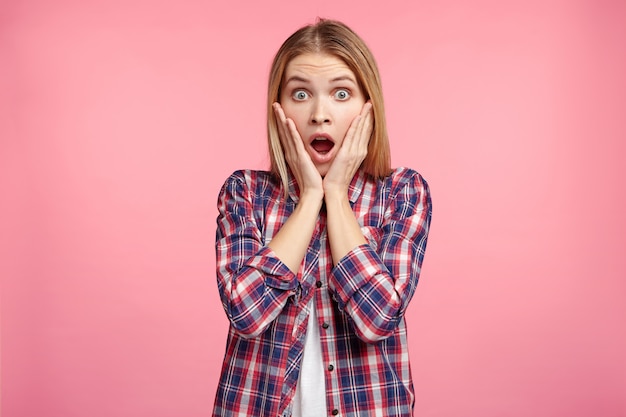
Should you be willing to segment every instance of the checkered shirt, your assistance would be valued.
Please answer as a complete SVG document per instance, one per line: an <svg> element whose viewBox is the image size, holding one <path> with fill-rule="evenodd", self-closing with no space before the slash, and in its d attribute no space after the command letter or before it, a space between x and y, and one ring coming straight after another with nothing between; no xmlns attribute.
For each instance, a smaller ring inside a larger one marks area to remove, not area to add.
<svg viewBox="0 0 626 417"><path fill-rule="evenodd" d="M292 213L298 202L297 184L292 178L286 198L280 180L266 171L239 170L227 179L219 194L216 245L217 280L222 303L230 323L225 355L212 416L290 417L302 357L310 307L316 308L325 372L327 415L349 417L382 416L413 416L414 399L404 314L416 288L426 245L431 216L431 201L427 183L416 171L399 167L381 181L359 171L349 186L349 200L367 243L354 248L333 267L326 226L326 213L322 207L308 250L296 275L266 246Z"/></svg>

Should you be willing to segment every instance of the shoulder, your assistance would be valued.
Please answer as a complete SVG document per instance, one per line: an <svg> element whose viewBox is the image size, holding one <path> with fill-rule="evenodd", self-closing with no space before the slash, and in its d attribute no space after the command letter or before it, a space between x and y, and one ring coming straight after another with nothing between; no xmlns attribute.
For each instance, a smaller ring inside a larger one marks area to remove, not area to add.
<svg viewBox="0 0 626 417"><path fill-rule="evenodd" d="M384 185L390 189L392 194L394 194L403 190L409 189L419 193L429 193L429 189L428 184L421 174L413 169L405 167L397 167L388 176L383 179Z"/></svg>
<svg viewBox="0 0 626 417"><path fill-rule="evenodd" d="M225 181L221 189L220 194L222 196L226 194L235 195L244 195L251 199L268 197L277 193L280 189L282 185L277 176L268 171L245 169L241 169L233 172Z"/></svg>
<svg viewBox="0 0 626 417"><path fill-rule="evenodd" d="M393 170L391 174L384 179L388 193L388 203L393 207L406 215L420 213L426 213L426 218L430 218L432 211L432 204L429 186L425 179L416 171L412 169L404 167L400 167Z"/></svg>
<svg viewBox="0 0 626 417"><path fill-rule="evenodd" d="M269 171L245 169L241 169L233 172L226 180L223 186L243 186L254 189L259 186L264 187L273 187L281 185L279 180Z"/></svg>

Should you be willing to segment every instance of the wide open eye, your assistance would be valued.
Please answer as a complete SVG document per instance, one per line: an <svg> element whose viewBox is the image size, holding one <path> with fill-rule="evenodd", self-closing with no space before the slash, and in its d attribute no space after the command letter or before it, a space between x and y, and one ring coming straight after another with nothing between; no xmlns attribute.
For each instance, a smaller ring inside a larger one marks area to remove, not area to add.
<svg viewBox="0 0 626 417"><path fill-rule="evenodd" d="M308 97L309 99L309 94L304 90L295 90L292 95L293 98L298 101L302 101L307 99Z"/></svg>
<svg viewBox="0 0 626 417"><path fill-rule="evenodd" d="M338 89L334 94L335 99L342 101L344 101L350 98L350 91L346 89Z"/></svg>

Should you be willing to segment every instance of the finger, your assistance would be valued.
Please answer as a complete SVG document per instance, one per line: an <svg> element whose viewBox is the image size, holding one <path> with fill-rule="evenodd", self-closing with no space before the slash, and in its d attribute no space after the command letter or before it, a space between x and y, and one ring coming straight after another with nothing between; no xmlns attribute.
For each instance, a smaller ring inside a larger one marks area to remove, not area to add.
<svg viewBox="0 0 626 417"><path fill-rule="evenodd" d="M308 169L308 165L312 165L310 157L306 151L305 147L294 121L286 116L281 106L276 102L274 107L282 133L282 141L286 160L292 171L297 178L298 183L301 183L301 176L304 171Z"/></svg>
<svg viewBox="0 0 626 417"><path fill-rule="evenodd" d="M362 151L367 149L367 146L369 142L373 128L372 118L372 106L370 102L367 102L364 106L359 118L358 123L354 135L355 148Z"/></svg>
<svg viewBox="0 0 626 417"><path fill-rule="evenodd" d="M343 142L341 146L343 150L344 148L349 151L353 148L353 146L360 122L362 118L360 114L353 119L350 125L346 134Z"/></svg>
<svg viewBox="0 0 626 417"><path fill-rule="evenodd" d="M292 138L293 142L293 143L297 148L300 144L303 148L303 146L301 138L294 121L291 119L286 119L286 129L288 129L290 137Z"/></svg>
<svg viewBox="0 0 626 417"><path fill-rule="evenodd" d="M365 102L361 112L361 115L365 116L371 113L372 107L373 109L373 104L368 100L369 101Z"/></svg>
<svg viewBox="0 0 626 417"><path fill-rule="evenodd" d="M290 145L294 144L298 149L298 145L302 145L302 141L294 121L291 119L286 117L282 108L279 103L275 103L274 107L279 118L283 133L285 139L288 140ZM301 149L304 149L303 145Z"/></svg>
<svg viewBox="0 0 626 417"><path fill-rule="evenodd" d="M345 141L346 145L345 154L350 162L349 164L352 168L349 169L350 173L350 177L355 173L351 170L358 168L367 155L369 136L368 127L371 123L369 113L371 106L370 104L366 104L359 115L354 120Z"/></svg>
<svg viewBox="0 0 626 417"><path fill-rule="evenodd" d="M355 119L356 125L355 136L358 137L363 133L364 129L370 121L372 112L371 113L372 106L371 102L367 101L363 106L359 114L359 118Z"/></svg>
<svg viewBox="0 0 626 417"><path fill-rule="evenodd" d="M284 146L287 139L288 133L286 127L286 117L283 110L279 103L274 103L273 106L274 112L276 119L279 133L279 137Z"/></svg>
<svg viewBox="0 0 626 417"><path fill-rule="evenodd" d="M274 106L279 132L279 137L284 149L286 159L291 162L297 158L298 149L294 145L299 139L299 135L292 120L287 118L280 104L275 103Z"/></svg>
<svg viewBox="0 0 626 417"><path fill-rule="evenodd" d="M364 136L367 137L368 130L372 129L371 128L372 122L372 105L369 101L364 104L362 111L360 115L361 117L357 132L359 138Z"/></svg>
<svg viewBox="0 0 626 417"><path fill-rule="evenodd" d="M363 134L364 128L366 125L368 119L368 115L367 111L369 107L367 102L360 114L355 117L349 128L345 138L344 143L341 147L345 147L347 151L351 153L359 151L362 147L362 142L364 141Z"/></svg>

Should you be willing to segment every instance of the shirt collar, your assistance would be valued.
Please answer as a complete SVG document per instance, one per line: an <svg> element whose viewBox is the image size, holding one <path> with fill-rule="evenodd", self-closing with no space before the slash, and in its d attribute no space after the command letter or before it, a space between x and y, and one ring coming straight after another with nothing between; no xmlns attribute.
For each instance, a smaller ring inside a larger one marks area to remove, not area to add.
<svg viewBox="0 0 626 417"><path fill-rule="evenodd" d="M350 202L353 203L358 199L360 195L363 190L368 175L361 169L359 169L353 178L348 188L348 197ZM299 198L299 188L295 178L289 169L288 174L288 194L292 201L298 204Z"/></svg>

